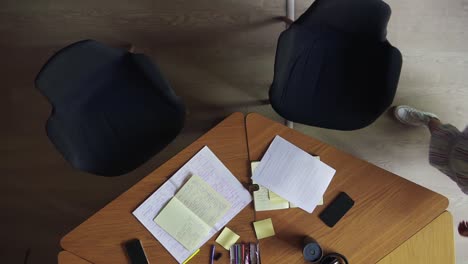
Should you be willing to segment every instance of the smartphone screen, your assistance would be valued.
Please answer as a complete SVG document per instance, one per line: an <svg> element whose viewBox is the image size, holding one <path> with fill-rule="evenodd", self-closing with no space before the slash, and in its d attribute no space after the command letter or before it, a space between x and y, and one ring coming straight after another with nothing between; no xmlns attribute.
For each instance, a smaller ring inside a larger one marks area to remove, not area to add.
<svg viewBox="0 0 468 264"><path fill-rule="evenodd" d="M337 197L319 216L319 217L327 226L332 227L339 221L354 204L354 201L346 194L347 193L341 192Z"/></svg>
<svg viewBox="0 0 468 264"><path fill-rule="evenodd" d="M134 239L124 243L127 253L128 257L129 257L132 264L147 264L149 263L147 259L146 255L141 244L140 240L136 239Z"/></svg>

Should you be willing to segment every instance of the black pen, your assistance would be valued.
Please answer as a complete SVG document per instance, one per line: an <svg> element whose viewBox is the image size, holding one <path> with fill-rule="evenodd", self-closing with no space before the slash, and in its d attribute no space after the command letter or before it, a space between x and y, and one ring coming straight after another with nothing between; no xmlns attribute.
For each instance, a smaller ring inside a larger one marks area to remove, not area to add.
<svg viewBox="0 0 468 264"><path fill-rule="evenodd" d="M211 247L210 260L210 264L214 264L214 257L215 249L215 245L212 245Z"/></svg>

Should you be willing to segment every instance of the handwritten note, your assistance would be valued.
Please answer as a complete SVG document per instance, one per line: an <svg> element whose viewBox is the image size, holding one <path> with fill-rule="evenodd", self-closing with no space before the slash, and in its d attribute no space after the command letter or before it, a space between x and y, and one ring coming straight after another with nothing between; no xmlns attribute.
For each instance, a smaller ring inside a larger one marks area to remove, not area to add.
<svg viewBox="0 0 468 264"><path fill-rule="evenodd" d="M203 239L208 233L210 231L211 227L204 222L195 214L192 211L188 210L186 206L174 197L154 220L158 225L184 246L187 250L192 251L196 249Z"/></svg>
<svg viewBox="0 0 468 264"><path fill-rule="evenodd" d="M230 203L220 194L215 191L210 185L197 175L193 175L189 180L180 190L175 196L179 201L208 225L212 228L216 223L227 211L230 207Z"/></svg>
<svg viewBox="0 0 468 264"><path fill-rule="evenodd" d="M193 175L189 180L170 201L157 217L153 220L188 250L194 251L197 247L206 236L216 223L226 212L230 208L230 204L226 199L216 192L213 188L197 175Z"/></svg>
<svg viewBox="0 0 468 264"><path fill-rule="evenodd" d="M276 136L261 160L260 164L255 171L252 180L272 191L307 212L311 213L320 202L335 173L335 170L306 152L294 145L279 136Z"/></svg>

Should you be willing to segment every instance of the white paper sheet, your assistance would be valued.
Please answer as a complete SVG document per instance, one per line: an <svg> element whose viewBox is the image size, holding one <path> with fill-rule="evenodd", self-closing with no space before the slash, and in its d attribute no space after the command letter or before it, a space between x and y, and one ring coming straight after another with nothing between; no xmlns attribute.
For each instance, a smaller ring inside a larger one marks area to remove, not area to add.
<svg viewBox="0 0 468 264"><path fill-rule="evenodd" d="M257 185L259 186L259 190L253 192L254 202L254 207L256 211L266 211L273 210L286 209L290 207L290 205L288 201L277 202L275 203L269 200L269 190L262 186L263 185ZM257 162L251 162L251 169L252 175L253 175L260 162L256 161ZM252 184L257 184L254 180Z"/></svg>
<svg viewBox="0 0 468 264"><path fill-rule="evenodd" d="M311 213L321 200L335 173L334 169L279 136L276 136L256 169L252 178L257 183L274 192L295 205L304 210Z"/></svg>
<svg viewBox="0 0 468 264"><path fill-rule="evenodd" d="M189 251L161 228L153 220L161 210L177 192L191 175L198 175L227 200L231 203L231 207L223 218L210 231L206 239L198 246L202 245L223 227L247 205L252 201L251 195L214 154L207 146L201 150L183 166L167 181L132 213L149 231L171 254L180 264L189 257L193 252Z"/></svg>

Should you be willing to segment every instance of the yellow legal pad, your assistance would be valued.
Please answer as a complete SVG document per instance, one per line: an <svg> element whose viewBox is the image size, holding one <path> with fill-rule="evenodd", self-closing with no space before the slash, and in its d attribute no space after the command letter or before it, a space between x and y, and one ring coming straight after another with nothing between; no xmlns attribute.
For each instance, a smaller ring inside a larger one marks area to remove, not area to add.
<svg viewBox="0 0 468 264"><path fill-rule="evenodd" d="M217 243L227 250L230 250L231 246L235 244L240 237L240 236L235 233L231 230L228 228L226 226L216 240Z"/></svg>
<svg viewBox="0 0 468 264"><path fill-rule="evenodd" d="M260 220L262 221L253 222L254 227L257 238L257 239L261 239L273 236L275 235L275 233L272 222L271 218L267 218L269 219Z"/></svg>
<svg viewBox="0 0 468 264"><path fill-rule="evenodd" d="M229 202L200 177L194 174L184 185L157 216L154 220L155 222L188 250L193 251L199 246L209 233L218 220L222 218L231 206Z"/></svg>
<svg viewBox="0 0 468 264"><path fill-rule="evenodd" d="M288 201L277 194L269 190L268 192L269 198L270 201L276 203L281 203L288 202Z"/></svg>

